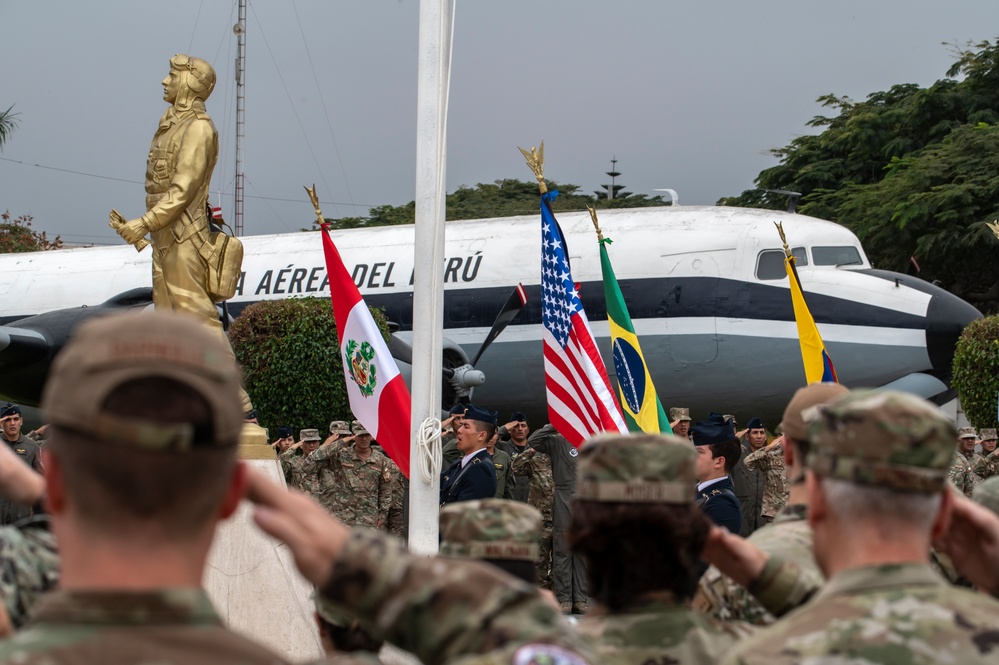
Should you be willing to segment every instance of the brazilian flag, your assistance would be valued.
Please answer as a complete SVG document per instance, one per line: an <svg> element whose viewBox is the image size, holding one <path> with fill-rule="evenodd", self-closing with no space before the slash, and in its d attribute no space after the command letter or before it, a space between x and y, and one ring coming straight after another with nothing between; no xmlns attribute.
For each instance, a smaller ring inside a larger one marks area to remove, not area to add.
<svg viewBox="0 0 999 665"><path fill-rule="evenodd" d="M658 397L642 353L641 348L605 246L611 240L600 238L600 251L602 274L609 327L612 343L613 357L618 383L620 400L625 420L631 432L641 431L654 434L672 432L668 419Z"/></svg>

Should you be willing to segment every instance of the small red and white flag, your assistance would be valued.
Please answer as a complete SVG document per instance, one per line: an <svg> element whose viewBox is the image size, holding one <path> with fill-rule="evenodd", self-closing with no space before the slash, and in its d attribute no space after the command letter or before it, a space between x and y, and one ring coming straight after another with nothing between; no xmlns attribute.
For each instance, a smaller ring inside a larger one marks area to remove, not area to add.
<svg viewBox="0 0 999 665"><path fill-rule="evenodd" d="M213 220L221 220L223 216L222 215L222 207L211 207Z"/></svg>
<svg viewBox="0 0 999 665"><path fill-rule="evenodd" d="M344 264L330 236L328 226L322 225L323 244L335 321L340 347L349 402L354 416L372 435L408 479L410 469L410 436L411 398L405 383L382 335Z"/></svg>
<svg viewBox="0 0 999 665"><path fill-rule="evenodd" d="M542 263L543 337L546 385L549 420L556 430L574 446L578 447L587 439L600 432L628 434L628 429L616 400L602 359L597 348L579 296L578 286L572 279L564 237L550 208L550 202L558 193L554 191L542 194Z"/></svg>

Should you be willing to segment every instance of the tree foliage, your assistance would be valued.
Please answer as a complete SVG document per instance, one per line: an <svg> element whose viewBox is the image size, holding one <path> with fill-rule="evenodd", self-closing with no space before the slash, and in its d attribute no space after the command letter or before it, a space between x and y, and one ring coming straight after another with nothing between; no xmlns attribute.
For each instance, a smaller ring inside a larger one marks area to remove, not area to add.
<svg viewBox="0 0 999 665"><path fill-rule="evenodd" d="M991 316L971 322L964 330L957 344L952 365L953 375L952 384L957 390L962 407L970 423L977 428L997 428L997 396L999 389L999 316Z"/></svg>
<svg viewBox="0 0 999 665"><path fill-rule="evenodd" d="M815 117L807 124L822 131L793 139L787 146L771 150L780 163L761 172L756 180L758 188L734 197L720 199L719 204L776 209L786 207L786 197L764 190L790 190L802 193L799 212L842 223L858 233L873 264L885 269L903 270L913 256L922 267L921 278L939 281L947 290L992 309L999 305L999 271L991 267L999 256L999 245L983 225L999 215L999 156L996 152L999 120L999 40L955 48L955 62L944 78L925 88L912 84L898 84L885 91L872 93L862 102L828 94L817 101L832 112Z"/></svg>
<svg viewBox="0 0 999 665"><path fill-rule="evenodd" d="M0 253L14 253L58 249L64 246L60 236L56 236L54 240L49 240L46 233L33 230L32 225L32 217L28 215L22 215L15 218L10 215L9 211L0 214Z"/></svg>
<svg viewBox="0 0 999 665"><path fill-rule="evenodd" d="M0 111L0 151L9 139L13 131L18 125L18 118L19 114L12 111L14 105L11 105L6 111Z"/></svg>
<svg viewBox="0 0 999 665"><path fill-rule="evenodd" d="M480 183L473 187L462 186L446 197L446 220L451 221L534 214L538 212L540 203L537 183L510 179L502 179L490 184ZM658 196L652 197L642 194L627 194L614 199L600 198L580 193L580 187L572 184L560 185L553 181L546 180L549 190L556 189L561 193L554 203L555 212L583 210L587 207L608 208L624 208L668 205ZM372 208L367 217L348 217L328 220L333 228L348 228L369 227L415 223L415 201L401 206L380 206Z"/></svg>
<svg viewBox="0 0 999 665"><path fill-rule="evenodd" d="M322 433L331 420L337 419L350 421L352 416L345 388L342 360L329 298L309 298L261 301L245 308L229 329L229 338L243 371L245 386L259 415L259 423L273 432L277 426L290 425L296 432L303 428L318 428ZM372 315L387 340L388 336L387 322L381 310L371 309Z"/></svg>

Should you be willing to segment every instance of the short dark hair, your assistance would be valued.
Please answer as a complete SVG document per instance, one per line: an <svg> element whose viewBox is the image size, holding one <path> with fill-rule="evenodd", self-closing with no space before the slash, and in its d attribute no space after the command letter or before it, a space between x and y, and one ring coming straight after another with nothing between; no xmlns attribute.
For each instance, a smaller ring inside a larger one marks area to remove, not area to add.
<svg viewBox="0 0 999 665"><path fill-rule="evenodd" d="M466 419L466 421L472 424L478 432L483 432L487 433L486 442L492 439L498 428L493 424L478 420Z"/></svg>
<svg viewBox="0 0 999 665"><path fill-rule="evenodd" d="M651 591L671 591L680 602L691 598L697 586L700 556L710 529L710 521L693 505L615 503L574 500L567 538L571 549L585 558L590 595L613 612L631 606L642 595Z"/></svg>
<svg viewBox="0 0 999 665"><path fill-rule="evenodd" d="M100 441L53 424L48 447L60 461L67 493L73 498L77 513L90 529L127 533L128 522L154 522L167 534L182 537L205 523L217 514L236 460L237 447L195 446L183 453L143 449L129 444ZM212 420L211 406L205 398L188 385L166 377L146 377L125 382L109 393L101 409L110 414L157 423L192 423L197 431Z"/></svg>
<svg viewBox="0 0 999 665"><path fill-rule="evenodd" d="M709 445L711 452L712 458L724 457L725 461L724 467L726 474L730 473L740 459L742 451L742 446L738 439L733 439L729 441Z"/></svg>

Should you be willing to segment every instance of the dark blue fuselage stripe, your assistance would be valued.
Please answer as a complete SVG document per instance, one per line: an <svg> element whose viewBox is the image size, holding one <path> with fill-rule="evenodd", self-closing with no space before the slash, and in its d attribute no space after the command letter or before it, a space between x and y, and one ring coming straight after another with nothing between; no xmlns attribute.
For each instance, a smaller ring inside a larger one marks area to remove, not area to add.
<svg viewBox="0 0 999 665"><path fill-rule="evenodd" d="M704 277L621 279L620 285L632 319L712 317L757 320L794 321L793 304L786 288L729 279ZM817 323L911 329L924 329L925 317L825 295L810 293L805 295L811 312ZM444 327L449 328L490 327L514 288L508 287L445 290ZM383 308L389 320L398 323L402 330L412 330L412 294L368 294L364 296L369 306ZM607 320L602 282L581 283L581 297L590 321ZM540 285L525 286L529 302L510 325L542 324ZM229 303L230 314L237 315L249 302Z"/></svg>

